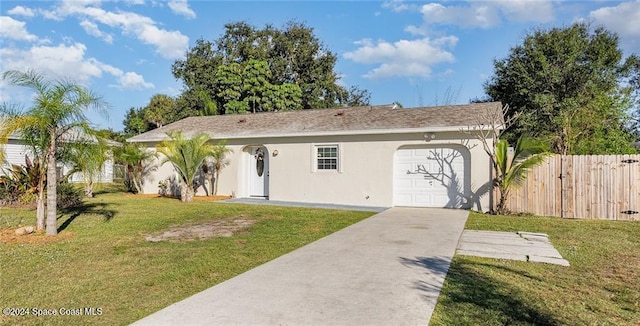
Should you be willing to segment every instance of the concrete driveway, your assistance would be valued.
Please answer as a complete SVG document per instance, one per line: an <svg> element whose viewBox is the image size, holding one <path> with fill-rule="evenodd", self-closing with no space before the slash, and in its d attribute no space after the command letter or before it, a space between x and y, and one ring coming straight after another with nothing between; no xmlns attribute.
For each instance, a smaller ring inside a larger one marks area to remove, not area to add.
<svg viewBox="0 0 640 326"><path fill-rule="evenodd" d="M463 210L416 208L392 208L262 265L159 311L133 324L136 325L427 325L429 321L469 213Z"/></svg>

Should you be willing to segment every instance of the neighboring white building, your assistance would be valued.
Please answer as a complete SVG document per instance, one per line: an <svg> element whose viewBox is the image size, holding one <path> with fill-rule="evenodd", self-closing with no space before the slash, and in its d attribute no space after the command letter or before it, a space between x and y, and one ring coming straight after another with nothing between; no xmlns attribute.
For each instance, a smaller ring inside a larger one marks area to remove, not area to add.
<svg viewBox="0 0 640 326"><path fill-rule="evenodd" d="M11 135L8 140L7 144L1 145L4 148L6 156L6 162L2 165L0 165L0 174L2 174L4 170L14 164L25 166L25 155L28 155L31 160L34 158L28 146L25 145L19 136ZM114 177L113 168L114 164L112 160L108 160L103 166L102 171L97 182L106 183L113 182L113 175ZM58 163L58 176L66 175L71 170L70 166ZM83 177L81 173L75 173L70 176L69 181L76 183L83 183ZM116 146L121 144L115 142L110 142L110 144Z"/></svg>
<svg viewBox="0 0 640 326"><path fill-rule="evenodd" d="M400 206L467 208L482 211L489 210L491 175L490 161L477 137L462 131L481 123L487 125L490 121L479 121L487 110L501 110L501 103L494 102L475 104L417 108L398 108L390 105L292 111L252 114L190 117L131 138L126 141L141 143L152 149L167 136L167 132L180 130L188 136L204 131L215 141L225 139L233 152L227 156L229 165L221 171L218 194L239 197L261 197L273 200L386 207ZM158 168L144 179L144 193L158 193L159 181L175 179L176 174L170 162L158 167L159 157L154 163ZM198 194L205 194L201 186Z"/></svg>

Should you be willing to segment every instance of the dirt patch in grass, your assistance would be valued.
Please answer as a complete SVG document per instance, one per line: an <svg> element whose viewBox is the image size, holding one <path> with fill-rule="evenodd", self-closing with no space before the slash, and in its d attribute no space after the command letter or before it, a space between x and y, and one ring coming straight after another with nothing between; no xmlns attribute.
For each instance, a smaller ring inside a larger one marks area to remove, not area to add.
<svg viewBox="0 0 640 326"><path fill-rule="evenodd" d="M254 224L254 220L249 219L245 216L240 216L233 219L212 221L193 225L183 225L170 227L167 231L159 234L145 236L145 240L152 242L168 241L177 242L186 241L203 240L215 237L231 237L234 233Z"/></svg>
<svg viewBox="0 0 640 326"><path fill-rule="evenodd" d="M55 236L47 235L43 232L37 232L29 234L21 235L16 235L15 232L16 228L8 228L4 229L0 229L0 243L23 244L40 244L49 243L71 239L76 236L73 232L67 231L62 232Z"/></svg>

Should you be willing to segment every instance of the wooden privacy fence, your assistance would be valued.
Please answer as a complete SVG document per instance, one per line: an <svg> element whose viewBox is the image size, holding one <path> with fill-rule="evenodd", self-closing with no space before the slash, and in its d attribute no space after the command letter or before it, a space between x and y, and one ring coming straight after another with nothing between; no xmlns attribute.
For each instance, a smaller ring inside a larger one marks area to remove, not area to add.
<svg viewBox="0 0 640 326"><path fill-rule="evenodd" d="M507 199L506 208L514 212L531 213L536 215L555 216L566 218L618 220L640 220L640 155L556 155L548 158L545 162L529 171L527 178L520 188L512 189Z"/></svg>

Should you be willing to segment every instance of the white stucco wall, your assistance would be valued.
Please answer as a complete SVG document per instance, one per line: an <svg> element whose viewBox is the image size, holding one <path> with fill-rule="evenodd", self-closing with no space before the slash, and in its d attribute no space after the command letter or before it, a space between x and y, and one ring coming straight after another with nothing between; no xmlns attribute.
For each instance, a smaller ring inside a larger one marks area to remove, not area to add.
<svg viewBox="0 0 640 326"><path fill-rule="evenodd" d="M249 139L230 139L227 144L234 152L227 156L230 164L221 171L218 194L249 197L249 162L250 156L247 151L250 146L264 146L268 149L269 159L269 199L274 200L388 207L393 206L393 168L395 151L404 146L422 146L432 148L444 146L458 148L469 152L467 191L471 201L469 205L474 210L485 211L489 209L489 194L485 191L490 181L490 163L480 141L471 136L456 132L439 132L434 139L426 142L423 133L401 134L303 137ZM315 156L314 145L333 144L340 146L340 171L314 171ZM145 178L144 193L158 193L158 182L172 177L176 174L168 162ZM277 149L278 156L272 156ZM156 144L148 144L152 149ZM204 195L203 188L198 193Z"/></svg>
<svg viewBox="0 0 640 326"><path fill-rule="evenodd" d="M7 144L3 145L3 149L5 150L6 157L6 161L2 168L8 168L13 164L25 166L25 155L27 155L33 160L33 155L27 146L25 146L18 140L10 139ZM103 165L102 172L97 181L106 183L113 182L113 160L109 160ZM72 174L69 181L78 183L83 182L83 177L81 173ZM62 165L60 164L63 170L63 174L65 174L72 169L70 166ZM0 169L0 174L4 172Z"/></svg>

